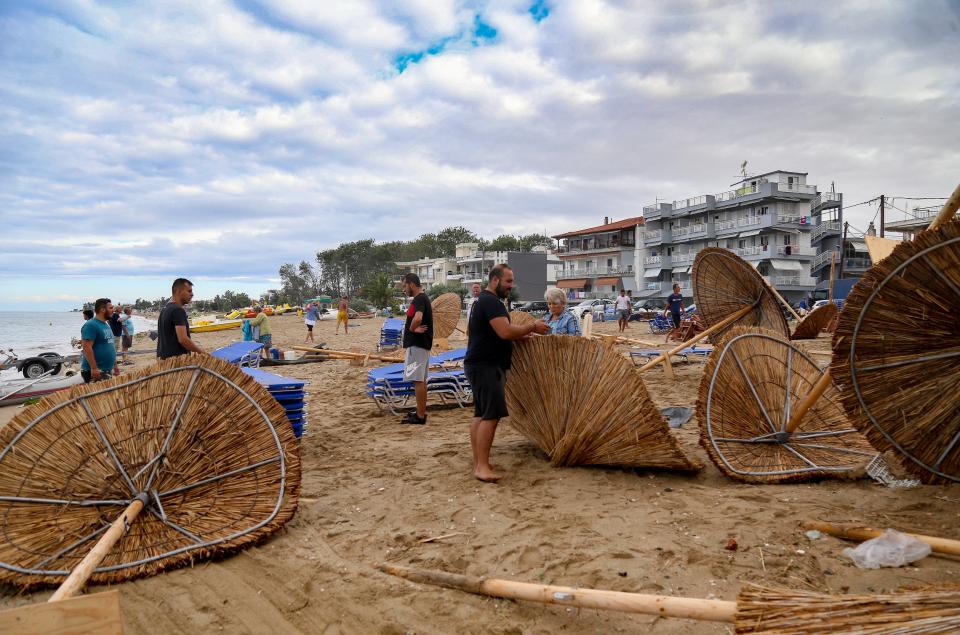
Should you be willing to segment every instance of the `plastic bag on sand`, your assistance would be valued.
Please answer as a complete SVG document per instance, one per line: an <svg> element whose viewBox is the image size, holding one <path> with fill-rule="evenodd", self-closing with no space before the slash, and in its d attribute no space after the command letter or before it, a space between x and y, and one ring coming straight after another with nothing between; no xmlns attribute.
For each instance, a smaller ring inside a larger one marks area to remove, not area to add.
<svg viewBox="0 0 960 635"><path fill-rule="evenodd" d="M931 554L931 548L929 544L907 534L888 528L882 535L864 542L855 548L845 548L842 553L853 561L857 567L862 568L874 569L882 567L899 567L921 559Z"/></svg>

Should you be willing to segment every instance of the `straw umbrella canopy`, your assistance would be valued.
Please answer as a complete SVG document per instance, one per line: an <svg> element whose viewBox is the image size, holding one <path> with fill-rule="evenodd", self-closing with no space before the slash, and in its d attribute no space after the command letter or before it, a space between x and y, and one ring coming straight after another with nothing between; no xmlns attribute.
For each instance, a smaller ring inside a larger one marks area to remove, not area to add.
<svg viewBox="0 0 960 635"><path fill-rule="evenodd" d="M518 325L522 325L534 322L538 319L526 311L513 310L509 314L510 323Z"/></svg>
<svg viewBox="0 0 960 635"><path fill-rule="evenodd" d="M23 586L61 583L131 502L144 501L143 510L94 571L92 581L115 582L151 574L247 546L280 529L296 512L300 483L300 466L296 440L283 409L262 386L236 368L206 354L175 357L128 375L59 392L26 409L0 431L0 581Z"/></svg>
<svg viewBox="0 0 960 635"><path fill-rule="evenodd" d="M575 336L543 336L517 342L514 347L512 367L508 374L506 389L511 424L546 453L554 466L592 465L613 465L635 467L654 467L690 471L698 470L701 466L683 453L633 367L624 357L597 341Z"/></svg>
<svg viewBox="0 0 960 635"><path fill-rule="evenodd" d="M778 299L769 286L753 266L729 250L713 247L702 249L696 256L692 270L692 280L696 307L708 327L713 325L745 307L753 307L753 311L735 321L733 325L766 327L789 338L789 330Z"/></svg>
<svg viewBox="0 0 960 635"><path fill-rule="evenodd" d="M734 327L714 350L706 363L698 394L697 414L700 425L700 442L719 469L732 478L750 482L776 482L805 480L840 474L860 468L877 453L862 435L850 424L840 404L836 388L831 385L803 417L795 430L787 431L792 411L812 389L823 374L818 364L802 350L776 332L761 328Z"/></svg>
<svg viewBox="0 0 960 635"><path fill-rule="evenodd" d="M848 295L833 341L832 373L842 388L842 403L852 421L878 449L898 452L905 467L927 483L960 482L960 370L960 221L951 221L919 234L913 241L899 244L889 256L873 266Z"/></svg>
<svg viewBox="0 0 960 635"><path fill-rule="evenodd" d="M451 292L442 294L431 302L433 317L433 326L434 336L440 338L446 338L450 336L456 328L460 318L462 301L460 296L456 293Z"/></svg>
<svg viewBox="0 0 960 635"><path fill-rule="evenodd" d="M837 314L837 305L831 301L810 312L795 328L793 333L790 337L792 340L815 339L830 323Z"/></svg>

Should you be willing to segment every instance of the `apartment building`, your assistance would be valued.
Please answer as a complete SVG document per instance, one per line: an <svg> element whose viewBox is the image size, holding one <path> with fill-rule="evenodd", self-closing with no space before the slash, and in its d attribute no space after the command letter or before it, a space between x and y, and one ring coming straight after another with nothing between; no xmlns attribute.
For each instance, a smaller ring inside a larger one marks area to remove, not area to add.
<svg viewBox="0 0 960 635"><path fill-rule="evenodd" d="M418 260L394 263L402 273L413 273L417 274L424 289L428 291L433 286L437 284L448 284L459 281L462 277L459 273L456 259L442 257L436 258L425 257Z"/></svg>
<svg viewBox="0 0 960 635"><path fill-rule="evenodd" d="M796 301L813 290L817 282L810 269L818 249L811 241L811 232L814 226L813 203L818 197L817 187L806 182L807 173L778 170L742 179L730 186L734 189L712 195L703 195L643 207L642 249L638 249L643 269L636 297L663 298L670 294L673 283L679 283L683 295L692 295L691 271L695 256L702 248L710 246L730 249L749 262L789 300ZM824 210L837 208L838 219L843 199L836 195L819 199L819 220L824 221ZM821 234L817 239L821 244L827 235ZM834 226L828 224L823 233Z"/></svg>
<svg viewBox="0 0 960 635"><path fill-rule="evenodd" d="M559 242L556 253L562 264L556 273L558 288L565 289L571 299L586 299L600 297L614 297L622 289L637 292L639 282L640 260L641 255L638 246L642 244L643 216L638 216L617 221L605 217L602 225L577 230L553 236Z"/></svg>

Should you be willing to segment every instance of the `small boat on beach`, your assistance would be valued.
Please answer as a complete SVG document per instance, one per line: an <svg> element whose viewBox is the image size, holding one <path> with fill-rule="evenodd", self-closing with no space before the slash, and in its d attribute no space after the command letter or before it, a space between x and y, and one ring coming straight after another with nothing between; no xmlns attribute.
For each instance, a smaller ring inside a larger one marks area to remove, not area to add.
<svg viewBox="0 0 960 635"><path fill-rule="evenodd" d="M236 328L240 328L242 324L242 320L201 320L192 321L190 328L191 332L196 333L210 332L226 330Z"/></svg>
<svg viewBox="0 0 960 635"><path fill-rule="evenodd" d="M57 391L66 389L83 382L82 376L78 373L68 372L68 374L47 376L39 379L13 379L0 381L0 406L5 406L23 403L31 399L44 396Z"/></svg>

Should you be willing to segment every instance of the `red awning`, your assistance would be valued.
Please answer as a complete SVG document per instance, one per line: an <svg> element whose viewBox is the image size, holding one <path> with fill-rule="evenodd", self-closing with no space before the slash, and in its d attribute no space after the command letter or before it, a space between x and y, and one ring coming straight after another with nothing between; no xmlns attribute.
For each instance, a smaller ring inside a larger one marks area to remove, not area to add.
<svg viewBox="0 0 960 635"><path fill-rule="evenodd" d="M620 277L602 277L595 280L595 285L618 285L622 279Z"/></svg>
<svg viewBox="0 0 960 635"><path fill-rule="evenodd" d="M583 289L588 279L567 279L558 281L557 286L558 288L567 289Z"/></svg>

